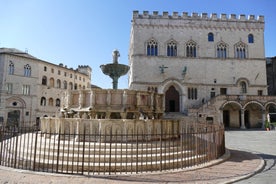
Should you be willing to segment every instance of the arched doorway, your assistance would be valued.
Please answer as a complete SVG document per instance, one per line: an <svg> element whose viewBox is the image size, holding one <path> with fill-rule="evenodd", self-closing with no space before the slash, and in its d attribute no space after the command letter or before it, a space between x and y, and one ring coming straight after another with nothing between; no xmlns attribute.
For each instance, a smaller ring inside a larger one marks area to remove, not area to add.
<svg viewBox="0 0 276 184"><path fill-rule="evenodd" d="M20 112L19 110L16 110L8 112L7 125L10 126L14 126L18 127L20 120Z"/></svg>
<svg viewBox="0 0 276 184"><path fill-rule="evenodd" d="M166 91L165 96L165 112L179 112L179 105L180 107L179 100L179 93L175 88L174 86L170 86L168 90Z"/></svg>

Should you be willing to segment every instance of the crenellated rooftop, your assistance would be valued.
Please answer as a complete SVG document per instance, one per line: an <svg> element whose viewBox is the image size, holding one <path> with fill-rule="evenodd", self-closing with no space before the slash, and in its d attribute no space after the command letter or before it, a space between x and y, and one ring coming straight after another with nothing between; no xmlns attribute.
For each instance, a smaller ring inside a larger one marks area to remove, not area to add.
<svg viewBox="0 0 276 184"><path fill-rule="evenodd" d="M88 65L78 65L78 68L90 68L90 66Z"/></svg>
<svg viewBox="0 0 276 184"><path fill-rule="evenodd" d="M218 17L218 14L214 13L210 14L206 13L200 13L202 14L196 13L191 13L190 15L186 12L181 13L177 12L173 12L170 14L167 12L162 12L162 14L161 15L158 11L154 11L151 13L148 11L144 11L141 13L138 12L140 11L133 11L133 19L142 19L144 18L149 19L153 19L157 18L162 19L191 19L200 20L198 19L207 20L212 20L231 21L239 21L244 22L242 21L257 22L264 22L264 17L265 16L261 15L257 17L255 15L251 15L247 16L243 14L239 15L233 14L228 15L226 14L220 14Z"/></svg>

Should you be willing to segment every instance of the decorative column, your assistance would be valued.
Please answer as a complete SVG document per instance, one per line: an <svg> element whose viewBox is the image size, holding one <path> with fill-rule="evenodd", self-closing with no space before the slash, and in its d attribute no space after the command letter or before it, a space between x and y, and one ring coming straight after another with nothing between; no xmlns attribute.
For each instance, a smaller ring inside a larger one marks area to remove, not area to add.
<svg viewBox="0 0 276 184"><path fill-rule="evenodd" d="M125 89L123 92L123 106L124 110L126 107L128 95L127 96L127 92Z"/></svg>
<svg viewBox="0 0 276 184"><path fill-rule="evenodd" d="M111 94L110 90L107 90L106 99L106 106L109 107L110 107L111 101Z"/></svg>
<svg viewBox="0 0 276 184"><path fill-rule="evenodd" d="M182 93L180 96L180 100L179 98L180 102L180 112L186 114L185 103L186 98L185 100L185 94Z"/></svg>
<svg viewBox="0 0 276 184"><path fill-rule="evenodd" d="M266 128L265 127L266 113L265 109L262 109L262 129Z"/></svg>
<svg viewBox="0 0 276 184"><path fill-rule="evenodd" d="M245 120L244 115L244 111L246 110L242 109L241 110L241 127L239 128L244 129L246 129L245 125L245 121L243 120Z"/></svg>
<svg viewBox="0 0 276 184"><path fill-rule="evenodd" d="M90 107L93 108L94 108L95 102L94 96L94 92L92 89L90 92Z"/></svg>
<svg viewBox="0 0 276 184"><path fill-rule="evenodd" d="M137 102L136 103L138 108L141 104L141 96L140 92L137 92L136 95Z"/></svg>
<svg viewBox="0 0 276 184"><path fill-rule="evenodd" d="M127 92L125 89L122 94L122 107L121 111L122 111L120 114L122 119L126 119L127 115L127 104L126 106L127 102L127 96L128 98Z"/></svg>
<svg viewBox="0 0 276 184"><path fill-rule="evenodd" d="M154 95L154 99L155 105L154 103L156 111L158 112L160 108L159 105L159 98L157 97L159 97L158 93L155 93Z"/></svg>
<svg viewBox="0 0 276 184"><path fill-rule="evenodd" d="M82 107L83 99L82 91L79 91L79 109L83 108Z"/></svg>
<svg viewBox="0 0 276 184"><path fill-rule="evenodd" d="M66 103L65 107L71 107L72 103L72 96L71 92L68 92L67 90L66 94L67 92L66 97Z"/></svg>
<svg viewBox="0 0 276 184"><path fill-rule="evenodd" d="M109 111L112 111L111 106L111 101L112 95L110 90L108 90L106 96L106 108L105 119L110 119L111 112Z"/></svg>
<svg viewBox="0 0 276 184"><path fill-rule="evenodd" d="M154 107L154 93L152 90L150 93L150 110L153 111Z"/></svg>
<svg viewBox="0 0 276 184"><path fill-rule="evenodd" d="M223 118L223 110L224 109L220 110L220 122L219 123L223 125L224 125Z"/></svg>

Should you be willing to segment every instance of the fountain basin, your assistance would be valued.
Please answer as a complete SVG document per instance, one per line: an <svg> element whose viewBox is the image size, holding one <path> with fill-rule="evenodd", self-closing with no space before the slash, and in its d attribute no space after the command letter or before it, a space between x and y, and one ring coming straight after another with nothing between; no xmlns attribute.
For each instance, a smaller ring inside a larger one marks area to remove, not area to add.
<svg viewBox="0 0 276 184"><path fill-rule="evenodd" d="M129 66L121 64L116 63L118 64L110 63L112 64L101 65L100 67L103 73L106 75L110 76L112 79L116 77L118 78L123 75L127 74L128 70L129 70Z"/></svg>
<svg viewBox="0 0 276 184"><path fill-rule="evenodd" d="M99 66L104 74L110 76L113 80L113 89L117 89L118 87L118 80L121 76L126 74L128 71L130 67L126 65L118 63L118 57L120 57L120 54L118 50L114 50L112 55L113 57L113 63L108 64Z"/></svg>
<svg viewBox="0 0 276 184"><path fill-rule="evenodd" d="M180 120L168 120L162 119L150 120L152 119L144 120L115 119L92 119L70 118L43 117L41 120L41 125L40 127L41 133L45 133L49 135L58 134L61 136L64 135L73 135L69 137L64 137L63 139L69 138L78 141L84 141L102 142L106 141L107 142L120 142L143 141L148 141L159 140L160 136L163 135L163 138L169 139L173 138L177 138L180 134ZM81 135L95 135L85 137Z"/></svg>
<svg viewBox="0 0 276 184"><path fill-rule="evenodd" d="M62 113L61 117L68 118L99 119L140 119L138 118L158 119L162 117L164 112L163 94L159 94L155 92L143 91L130 90L96 89L89 89L85 90L81 90L67 91L64 97L61 111Z"/></svg>

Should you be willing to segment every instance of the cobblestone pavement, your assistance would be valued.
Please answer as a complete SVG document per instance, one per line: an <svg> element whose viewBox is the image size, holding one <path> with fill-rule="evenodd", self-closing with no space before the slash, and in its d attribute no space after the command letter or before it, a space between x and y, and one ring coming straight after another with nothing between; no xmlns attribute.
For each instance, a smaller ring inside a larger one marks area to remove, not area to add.
<svg viewBox="0 0 276 184"><path fill-rule="evenodd" d="M60 184L64 183L69 184L91 183L108 184L120 184L131 183L135 184L150 183L195 183L199 184L214 183L229 183L249 177L253 175L253 183L255 182L255 178L260 178L259 182L264 178L263 174L269 173L273 178L273 173L269 172L274 169L274 177L275 175L275 154L272 152L276 152L275 146L270 140L275 142L276 131L271 132L259 131L226 131L226 145L230 150L231 155L229 159L219 164L213 165L209 167L188 171L183 171L162 173L131 175L107 176L104 177L100 176L77 176L42 173L35 173L27 171L18 170L2 167L0 167L0 183L10 184L32 184L36 183L47 184ZM239 182L252 183L250 178ZM263 171L264 162L263 159L260 159L260 156L264 158L267 164ZM261 171L259 174L255 175L257 171ZM264 143L268 143L270 145L262 144ZM270 163L271 162L274 158L274 162ZM266 180L269 182L273 180Z"/></svg>
<svg viewBox="0 0 276 184"><path fill-rule="evenodd" d="M266 184L276 183L276 131L267 131L253 130L248 131L226 131L226 146L232 149L246 151L257 155L263 158L265 162L265 166L263 170L259 173L248 179L237 182L235 183L242 184Z"/></svg>

